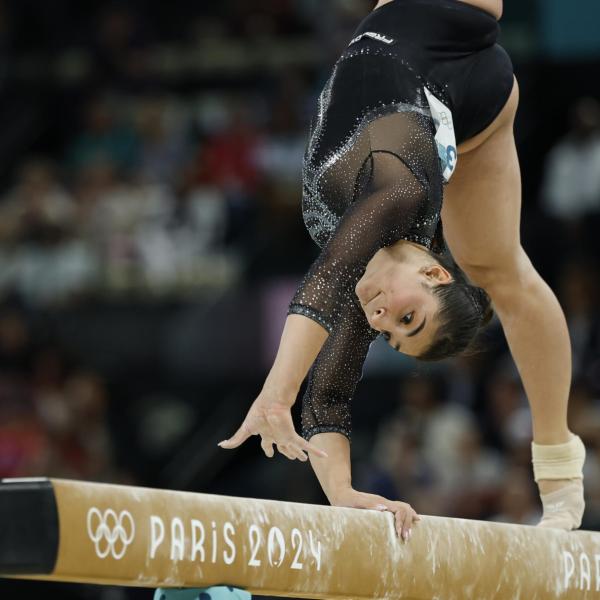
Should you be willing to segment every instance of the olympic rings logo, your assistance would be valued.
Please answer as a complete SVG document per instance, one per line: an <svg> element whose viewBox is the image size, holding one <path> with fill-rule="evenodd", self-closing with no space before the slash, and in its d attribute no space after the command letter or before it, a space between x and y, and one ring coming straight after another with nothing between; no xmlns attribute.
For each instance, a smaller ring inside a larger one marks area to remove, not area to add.
<svg viewBox="0 0 600 600"><path fill-rule="evenodd" d="M96 507L92 507L88 512L87 517L87 528L88 536L94 544L97 556L102 559L106 558L109 554L116 560L120 560L124 556L128 546L132 543L135 533L135 524L132 516L128 511L124 510L117 514L113 509L108 509L102 512Z"/></svg>

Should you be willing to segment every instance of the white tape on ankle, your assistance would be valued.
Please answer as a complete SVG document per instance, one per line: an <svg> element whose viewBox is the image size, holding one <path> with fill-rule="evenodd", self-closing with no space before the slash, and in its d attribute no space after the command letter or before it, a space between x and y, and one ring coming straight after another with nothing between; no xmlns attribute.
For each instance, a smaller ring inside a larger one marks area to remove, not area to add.
<svg viewBox="0 0 600 600"><path fill-rule="evenodd" d="M536 482L542 479L564 479L579 478L583 479L583 475L582 471L586 453L584 444L578 436L576 436L568 442L562 444L550 445L542 445L532 442L532 457L534 476Z"/></svg>
<svg viewBox="0 0 600 600"><path fill-rule="evenodd" d="M543 507L543 517L539 524L540 526L558 528L566 530L578 529L581 526L582 518L585 508L583 489L583 484L581 480L578 479L568 482L565 486L553 492L541 495L541 499Z"/></svg>

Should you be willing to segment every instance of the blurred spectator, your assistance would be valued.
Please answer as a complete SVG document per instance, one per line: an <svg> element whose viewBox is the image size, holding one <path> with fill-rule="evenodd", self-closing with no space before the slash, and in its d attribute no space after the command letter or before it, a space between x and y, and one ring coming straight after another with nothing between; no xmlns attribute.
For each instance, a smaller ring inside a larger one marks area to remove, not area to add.
<svg viewBox="0 0 600 600"><path fill-rule="evenodd" d="M432 469L440 490L453 491L463 469L460 459L462 438L473 426L473 419L468 410L461 406L447 402L447 385L442 375L431 374L427 377L409 378L402 384L398 416L416 436L419 441L424 460Z"/></svg>
<svg viewBox="0 0 600 600"><path fill-rule="evenodd" d="M569 423L572 429L579 434L584 442L592 448L600 448L600 403L599 398L593 396L585 382L580 380L575 380L572 386L569 402ZM595 476L600 478L600 470Z"/></svg>
<svg viewBox="0 0 600 600"><path fill-rule="evenodd" d="M32 303L50 303L67 298L91 285L94 275L94 259L91 255L87 243L76 236L74 230L76 208L73 199L60 184L51 165L42 161L30 161L23 166L16 184L0 207L0 218L4 223L1 235L5 244L0 245L0 290L16 290Z"/></svg>
<svg viewBox="0 0 600 600"><path fill-rule="evenodd" d="M48 441L45 431L36 418L32 397L32 391L28 379L34 357L34 350L32 346L31 333L22 315L17 310L5 309L0 314L0 477L25 476L43 472Z"/></svg>
<svg viewBox="0 0 600 600"><path fill-rule="evenodd" d="M491 520L510 523L528 525L535 525L541 520L541 507L535 486L532 481L531 474L528 470L521 467L514 467L505 473L504 481L500 487L501 491L498 507L498 512L492 516Z"/></svg>
<svg viewBox="0 0 600 600"><path fill-rule="evenodd" d="M443 499L432 489L436 480L432 467L425 461L417 436L400 419L396 418L382 425L376 435L371 461L362 464L359 470L360 487L364 487L366 491L382 495L387 498L398 499L409 502L417 502L420 497L419 510L428 514L439 514L443 509ZM430 501L424 506L425 497L429 497Z"/></svg>
<svg viewBox="0 0 600 600"><path fill-rule="evenodd" d="M449 500L446 515L464 518L483 519L489 515L490 508L502 487L502 479L505 463L500 453L483 445L481 434L474 426L470 429L466 429L458 442L456 462Z"/></svg>
<svg viewBox="0 0 600 600"><path fill-rule="evenodd" d="M302 101L306 97L307 91L302 79L298 74L291 72L281 76L282 81L277 95L273 101L273 107L267 127L256 150L256 160L264 176L281 186L292 188L291 195L297 205L300 189L302 162L306 141L308 124L304 122Z"/></svg>
<svg viewBox="0 0 600 600"><path fill-rule="evenodd" d="M135 110L137 135L140 141L139 162L136 170L138 175L143 181L170 184L177 184L181 169L191 160L190 151L189 127L185 110L175 100L164 97L150 97L141 99Z"/></svg>
<svg viewBox="0 0 600 600"><path fill-rule="evenodd" d="M0 204L0 241L4 244L14 244L52 236L53 232L65 230L72 225L75 209L73 200L65 188L59 182L54 165L44 159L31 159L22 165L15 184Z"/></svg>
<svg viewBox="0 0 600 600"><path fill-rule="evenodd" d="M546 160L544 178L542 184L542 203L545 210L551 215L567 221L576 220L591 212L600 211L600 104L597 99L590 97L582 97L572 107L570 113L570 128L566 135L551 149Z"/></svg>
<svg viewBox="0 0 600 600"><path fill-rule="evenodd" d="M600 367L598 360L600 353L600 312L598 308L598 275L597 270L590 259L580 258L576 260L567 260L562 267L558 284L558 294L567 319L573 352L573 378L585 378L596 390L600 392Z"/></svg>
<svg viewBox="0 0 600 600"><path fill-rule="evenodd" d="M14 309L0 312L0 477L51 475L58 477L104 480L113 480L119 476L112 463L112 451L106 416L106 400L105 388L97 375L71 368L60 348L50 342L36 348L31 343L31 330L20 313Z"/></svg>
<svg viewBox="0 0 600 600"><path fill-rule="evenodd" d="M22 315L15 309L7 308L0 312L0 377L9 377L19 381L25 380L30 370L34 349L30 331Z"/></svg>
<svg viewBox="0 0 600 600"><path fill-rule="evenodd" d="M524 447L528 449L531 438L531 420L526 398L521 382L511 357L504 355L495 366L495 370L487 376L485 384L485 399L484 406L486 427L489 439L504 451L510 451Z"/></svg>
<svg viewBox="0 0 600 600"><path fill-rule="evenodd" d="M134 88L139 83L143 83L146 77L149 57L146 49L153 38L145 20L146 11L135 11L121 3L111 2L101 6L100 13L95 20L96 26L93 31L92 50L94 61L94 79L101 84L108 83L112 86L124 90Z"/></svg>
<svg viewBox="0 0 600 600"><path fill-rule="evenodd" d="M0 476L5 477L18 477L41 476L47 473L52 473L48 459L50 450L48 436L44 428L35 417L33 412L22 410L16 414L8 415L3 411L0 427Z"/></svg>
<svg viewBox="0 0 600 600"><path fill-rule="evenodd" d="M89 480L109 481L117 476L112 467L112 449L105 415L106 399L104 387L96 375L89 373L76 371L57 380L39 380L34 392L37 411L41 422L48 436L51 449L51 464L46 468L57 476Z"/></svg>
<svg viewBox="0 0 600 600"><path fill-rule="evenodd" d="M256 191L259 180L259 173L256 162L256 152L259 141L259 135L250 115L240 107L234 107L220 130L213 133L202 146L196 159L197 181L214 185L223 189L228 196L247 196L252 194Z"/></svg>
<svg viewBox="0 0 600 600"><path fill-rule="evenodd" d="M110 162L117 169L125 170L133 168L138 162L140 142L132 126L124 100L105 95L91 99L86 108L82 128L78 136L73 140L67 153L67 163L75 171L99 161Z"/></svg>

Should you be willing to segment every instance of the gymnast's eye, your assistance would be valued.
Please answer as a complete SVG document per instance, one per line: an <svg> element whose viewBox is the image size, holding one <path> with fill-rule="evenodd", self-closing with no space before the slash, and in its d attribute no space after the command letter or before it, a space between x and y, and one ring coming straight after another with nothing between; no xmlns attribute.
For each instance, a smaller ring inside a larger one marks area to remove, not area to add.
<svg viewBox="0 0 600 600"><path fill-rule="evenodd" d="M401 323L405 324L409 324L413 321L414 317L414 311L404 315L401 319Z"/></svg>

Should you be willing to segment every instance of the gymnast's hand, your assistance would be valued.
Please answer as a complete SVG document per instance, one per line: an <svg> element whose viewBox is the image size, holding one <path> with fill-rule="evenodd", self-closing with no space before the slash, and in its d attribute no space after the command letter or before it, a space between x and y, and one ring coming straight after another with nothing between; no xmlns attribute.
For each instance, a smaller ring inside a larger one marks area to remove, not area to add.
<svg viewBox="0 0 600 600"><path fill-rule="evenodd" d="M222 441L218 445L225 449L232 449L238 447L253 435L259 435L261 439L261 447L268 458L274 457L273 445L276 445L279 452L291 460L307 461L307 453L311 452L318 456L327 458L327 454L298 435L295 431L291 413L291 406L282 402L278 402L265 393L261 393L252 405L247 415L239 429L230 439Z"/></svg>
<svg viewBox="0 0 600 600"><path fill-rule="evenodd" d="M338 492L332 502L333 506L343 506L353 508L371 509L375 510L392 512L394 516L396 532L404 541L408 541L412 533L412 526L422 519L408 503L397 501L391 501L381 496L357 491L350 487L340 492Z"/></svg>

